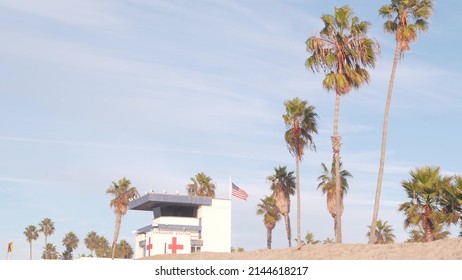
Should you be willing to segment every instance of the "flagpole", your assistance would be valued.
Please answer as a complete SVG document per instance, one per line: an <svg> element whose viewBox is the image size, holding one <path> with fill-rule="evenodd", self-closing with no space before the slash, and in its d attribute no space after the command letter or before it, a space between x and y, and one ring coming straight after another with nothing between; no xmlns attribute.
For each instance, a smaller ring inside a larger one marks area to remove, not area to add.
<svg viewBox="0 0 462 280"><path fill-rule="evenodd" d="M231 253L232 243L232 179L230 175L229 180L229 191L230 209L230 240L231 238L230 242L231 248L229 248Z"/></svg>
<svg viewBox="0 0 462 280"><path fill-rule="evenodd" d="M229 198L231 201L232 197L232 180L230 175L229 180Z"/></svg>

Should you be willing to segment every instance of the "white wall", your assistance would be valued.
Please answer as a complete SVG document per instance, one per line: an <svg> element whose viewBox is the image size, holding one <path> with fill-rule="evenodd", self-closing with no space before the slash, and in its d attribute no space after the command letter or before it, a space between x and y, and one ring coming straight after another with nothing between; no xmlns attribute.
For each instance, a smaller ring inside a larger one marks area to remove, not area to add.
<svg viewBox="0 0 462 280"><path fill-rule="evenodd" d="M201 206L198 211L198 218L202 218L202 236L203 244L202 251L213 252L230 252L231 244L231 200L225 199L212 199L212 206Z"/></svg>

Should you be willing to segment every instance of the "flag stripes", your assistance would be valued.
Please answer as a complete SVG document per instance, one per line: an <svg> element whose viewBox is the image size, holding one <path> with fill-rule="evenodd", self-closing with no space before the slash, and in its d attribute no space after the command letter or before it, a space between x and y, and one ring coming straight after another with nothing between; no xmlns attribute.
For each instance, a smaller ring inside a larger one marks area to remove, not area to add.
<svg viewBox="0 0 462 280"><path fill-rule="evenodd" d="M242 189L237 186L233 183L232 184L232 195L238 198L243 200L247 200L248 196L248 194Z"/></svg>

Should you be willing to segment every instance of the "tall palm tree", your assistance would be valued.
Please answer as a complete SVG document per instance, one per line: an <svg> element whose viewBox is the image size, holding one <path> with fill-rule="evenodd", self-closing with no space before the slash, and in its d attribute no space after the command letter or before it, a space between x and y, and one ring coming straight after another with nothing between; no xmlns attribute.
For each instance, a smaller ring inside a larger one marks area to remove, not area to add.
<svg viewBox="0 0 462 280"><path fill-rule="evenodd" d="M296 182L297 204L297 244L299 248L301 245L301 238L300 227L301 219L300 214L301 210L300 205L300 171L299 173L300 162L303 158L305 146L307 146L315 150L315 143L314 145L312 134L318 132L317 127L317 114L314 106L308 105L308 101L302 101L297 97L291 100L287 100L284 104L287 113L282 116L287 129L285 133L285 139L289 150L296 160Z"/></svg>
<svg viewBox="0 0 462 280"><path fill-rule="evenodd" d="M32 241L33 241L37 240L39 236L39 232L35 226L33 225L29 225L29 226L25 228L24 235L26 236L26 240L30 243L30 260L32 260Z"/></svg>
<svg viewBox="0 0 462 280"><path fill-rule="evenodd" d="M44 218L39 225L40 227L40 232L42 232L44 234L45 238L45 248L48 244L47 237L53 234L55 230L54 223L50 218ZM47 255L45 255L45 259L47 259Z"/></svg>
<svg viewBox="0 0 462 280"><path fill-rule="evenodd" d="M136 188L131 186L131 182L125 178L121 178L117 183L113 182L111 186L105 192L114 196L110 203L110 207L113 208L116 216L115 230L114 235L114 239L112 245L112 259L114 259L114 256L120 229L121 224L122 216L126 214L128 207L129 202L134 198L140 196Z"/></svg>
<svg viewBox="0 0 462 280"><path fill-rule="evenodd" d="M425 236L425 241L428 242L435 240L432 232L447 221L447 216L443 209L441 202L443 198L445 190L450 186L452 178L449 176L441 176L439 167L432 167L426 166L421 168L417 168L410 172L411 180L403 181L402 185L405 190L410 201L400 205L399 210L405 214L404 226L407 228L413 226L419 226L424 230Z"/></svg>
<svg viewBox="0 0 462 280"><path fill-rule="evenodd" d="M63 254L64 259L72 259L72 253L78 246L80 240L74 232L70 232L66 234L62 241L63 246L66 248L65 254Z"/></svg>
<svg viewBox="0 0 462 280"><path fill-rule="evenodd" d="M95 231L90 231L92 232L89 232L84 240L84 242L86 246L90 251L91 256L94 256L94 251L98 246L99 237Z"/></svg>
<svg viewBox="0 0 462 280"><path fill-rule="evenodd" d="M280 214L284 216L289 247L291 247L291 230L289 212L290 214L290 195L295 195L295 179L293 175L293 171L287 173L287 166L280 166L274 169L275 173L267 177L267 180L271 182L271 189L273 192L273 196L276 202L276 207Z"/></svg>
<svg viewBox="0 0 462 280"><path fill-rule="evenodd" d="M319 183L317 189L321 189L323 194L327 194L326 195L327 208L334 220L334 232L337 225L336 221L337 211L337 205L340 205L340 215L342 215L344 207L343 204L343 199L347 192L349 187L348 178L351 178L352 176L350 172L346 170L342 170L342 162L340 162L340 176L341 188L340 203L337 203L336 188L336 174L337 174L334 161L332 163L330 171L329 171L324 163L321 164L323 172L318 178Z"/></svg>
<svg viewBox="0 0 462 280"><path fill-rule="evenodd" d="M277 223L281 217L279 212L276 206L276 202L273 196L265 196L265 198L260 200L261 201L257 206L258 208L256 214L259 215L263 215L263 222L267 230L267 248L271 250L272 236L272 231Z"/></svg>
<svg viewBox="0 0 462 280"><path fill-rule="evenodd" d="M191 178L192 183L187 185L187 190L189 195L200 196L214 198L215 196L215 189L216 187L212 180L212 178L208 176L204 173L202 172L197 173L194 178Z"/></svg>
<svg viewBox="0 0 462 280"><path fill-rule="evenodd" d="M328 91L332 90L336 92L335 103L333 137L332 135L333 158L337 172L336 179L336 193L337 201L341 201L340 162L340 154L341 138L338 131L338 124L340 105L340 97L350 92L352 88L358 88L365 82L369 82L369 74L366 67L375 67L376 57L379 50L379 44L366 36L370 26L370 22L362 21L357 17L353 17L353 12L349 6L344 6L336 9L334 15L325 14L321 18L324 24L324 28L316 35L309 37L306 42L307 47L307 51L311 54L305 62L306 67L318 72L322 70L326 75L322 84ZM339 213L336 217L336 243L342 243L341 224L341 216ZM341 212L340 203L337 206L337 213Z"/></svg>
<svg viewBox="0 0 462 280"><path fill-rule="evenodd" d="M392 69L388 88L388 92L384 116L382 136L381 155L377 183L373 215L369 240L370 244L374 242L375 228L377 222L382 184L386 151L387 136L389 113L395 77L398 61L403 55L405 51L410 50L410 44L417 40L417 32L428 30L428 21L432 14L433 4L433 0L392 0L391 4L382 6L379 11L380 16L387 18L387 20L384 24L384 32L395 34L396 45Z"/></svg>
<svg viewBox="0 0 462 280"><path fill-rule="evenodd" d="M393 229L391 225L389 225L387 221L383 221L379 219L377 223L375 238L376 238L374 244L383 244L394 243L394 240L396 237L393 232ZM370 231L365 235L368 237L370 236ZM370 230L370 226L368 226L369 228Z"/></svg>

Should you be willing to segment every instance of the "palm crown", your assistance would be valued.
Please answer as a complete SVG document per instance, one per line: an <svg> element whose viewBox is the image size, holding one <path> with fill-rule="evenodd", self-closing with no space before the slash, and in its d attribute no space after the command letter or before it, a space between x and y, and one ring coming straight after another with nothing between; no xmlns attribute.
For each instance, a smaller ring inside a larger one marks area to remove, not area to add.
<svg viewBox="0 0 462 280"><path fill-rule="evenodd" d="M197 173L194 178L191 178L192 183L187 185L187 190L189 195L208 197L214 198L215 196L215 189L216 187L212 180L212 178L208 176L204 173L202 172Z"/></svg>
<svg viewBox="0 0 462 280"><path fill-rule="evenodd" d="M313 141L312 133L317 133L317 120L318 115L314 111L316 107L309 105L307 101L301 101L298 97L285 102L286 112L283 116L287 129L285 133L285 139L290 152L301 160L303 156L305 146L315 149L316 147Z"/></svg>
<svg viewBox="0 0 462 280"><path fill-rule="evenodd" d="M382 17L386 17L387 20L384 24L384 28L385 32L395 34L395 36L400 54L406 51L410 50L410 43L416 41L418 32L427 30L429 25L428 21L432 14L433 4L433 0L392 0L390 5L385 5L380 8L379 13Z"/></svg>
<svg viewBox="0 0 462 280"><path fill-rule="evenodd" d="M306 43L308 52L312 54L305 62L306 67L316 71L323 70L326 75L323 81L323 86L329 90L335 90L337 94L345 94L349 92L352 87L356 88L369 80L369 75L365 67L367 66L374 67L379 46L376 42L366 36L370 26L370 22L361 21L356 17L352 17L352 11L348 5L335 9L335 15L324 14L321 18L324 24L324 28L320 31L319 36L313 36L309 37Z"/></svg>

